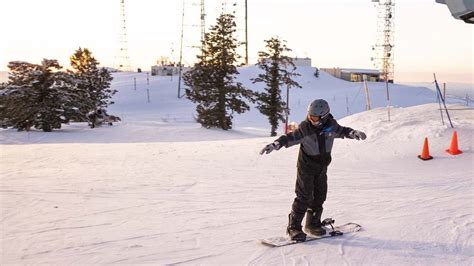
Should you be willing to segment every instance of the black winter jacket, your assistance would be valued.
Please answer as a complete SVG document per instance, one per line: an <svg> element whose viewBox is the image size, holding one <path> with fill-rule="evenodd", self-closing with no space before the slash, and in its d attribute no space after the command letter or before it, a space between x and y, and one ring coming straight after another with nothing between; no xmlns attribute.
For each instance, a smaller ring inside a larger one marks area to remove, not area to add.
<svg viewBox="0 0 474 266"><path fill-rule="evenodd" d="M331 152L335 138L350 138L349 134L353 129L346 127L340 126L330 113L329 117L325 123L319 127L315 126L307 119L301 123L296 130L280 137L277 141L283 146L287 148L295 145L300 144L300 152L298 162L299 166L302 163L306 164L319 163L327 165L331 162Z"/></svg>

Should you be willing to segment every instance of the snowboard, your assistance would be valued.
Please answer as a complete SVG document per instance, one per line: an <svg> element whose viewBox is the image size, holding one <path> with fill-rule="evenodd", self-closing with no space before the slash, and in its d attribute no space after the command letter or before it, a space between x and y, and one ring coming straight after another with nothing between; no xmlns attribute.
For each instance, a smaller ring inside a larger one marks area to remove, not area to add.
<svg viewBox="0 0 474 266"><path fill-rule="evenodd" d="M308 234L305 241L301 241L291 240L288 236L284 237L280 236L281 237L272 237L259 240L263 244L272 247L280 247L290 245L318 240L340 236L346 233L351 233L359 231L362 229L361 225L354 223L347 223L341 225L333 226L330 223L331 227L325 226L324 227L327 231L325 235L320 236L316 236Z"/></svg>

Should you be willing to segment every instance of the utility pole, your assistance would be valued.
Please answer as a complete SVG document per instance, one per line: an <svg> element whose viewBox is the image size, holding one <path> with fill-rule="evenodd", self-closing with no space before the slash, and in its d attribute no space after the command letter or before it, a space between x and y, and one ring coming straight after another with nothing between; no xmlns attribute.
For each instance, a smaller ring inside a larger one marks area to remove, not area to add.
<svg viewBox="0 0 474 266"><path fill-rule="evenodd" d="M289 118L289 109L290 111L289 106L289 86L287 86L287 93L286 106L287 104L286 109L285 130L285 134L289 133L288 132L289 120L288 122Z"/></svg>
<svg viewBox="0 0 474 266"><path fill-rule="evenodd" d="M179 64L178 79L178 98L181 98L181 92L180 94L181 86L182 72L182 68L183 62L182 64L183 51L183 47L184 29L184 24L185 8L185 4L184 0L183 0L182 19L181 35L180 46Z"/></svg>
<svg viewBox="0 0 474 266"><path fill-rule="evenodd" d="M201 9L200 11L201 27L201 43L205 38L205 5L204 0L201 0L200 9Z"/></svg>
<svg viewBox="0 0 474 266"><path fill-rule="evenodd" d="M385 82L386 88L387 104L388 120L389 122L390 120L390 98L389 93L388 78L386 74L385 77Z"/></svg>
<svg viewBox="0 0 474 266"><path fill-rule="evenodd" d="M246 48L245 63L246 65L250 64L248 62L248 12L247 0L245 0L245 42Z"/></svg>

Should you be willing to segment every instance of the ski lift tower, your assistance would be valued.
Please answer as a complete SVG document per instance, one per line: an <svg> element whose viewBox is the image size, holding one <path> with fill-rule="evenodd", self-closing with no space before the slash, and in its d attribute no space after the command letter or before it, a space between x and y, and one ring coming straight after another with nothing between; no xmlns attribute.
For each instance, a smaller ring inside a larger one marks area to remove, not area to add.
<svg viewBox="0 0 474 266"><path fill-rule="evenodd" d="M119 46L119 50L115 60L115 66L118 70L125 71L131 71L132 69L131 70L130 58L128 54L128 43L126 26L125 9L125 5L124 0L121 0L120 2L121 18L120 16L121 21L120 25Z"/></svg>
<svg viewBox="0 0 474 266"><path fill-rule="evenodd" d="M380 70L382 75L386 81L393 82L394 78L394 58L393 54L394 42L394 0L372 0L372 2L376 3L377 13L377 30L376 43L372 48L374 52L374 56L372 59L376 68Z"/></svg>
<svg viewBox="0 0 474 266"><path fill-rule="evenodd" d="M178 98L181 98L185 95L181 93L181 89L183 66L184 62L183 53L185 38L185 26L188 21L191 21L190 27L195 27L193 14L187 16L187 21L185 18L185 11L188 6L200 6L200 36L199 45L194 45L190 48L197 48L202 51L202 46L205 36L205 20L206 16L205 9L205 0L200 0L199 3L196 3L196 0L183 0L182 5L182 17L181 30L180 47L180 51L178 67L179 67L178 74ZM197 42L194 39L193 42Z"/></svg>
<svg viewBox="0 0 474 266"><path fill-rule="evenodd" d="M376 42L372 49L374 52L374 56L372 58L375 68L379 69L386 84L388 119L390 122L390 101L388 83L393 83L394 79L394 55L393 51L394 45L394 12L395 0L371 0L376 4L377 12L377 29Z"/></svg>

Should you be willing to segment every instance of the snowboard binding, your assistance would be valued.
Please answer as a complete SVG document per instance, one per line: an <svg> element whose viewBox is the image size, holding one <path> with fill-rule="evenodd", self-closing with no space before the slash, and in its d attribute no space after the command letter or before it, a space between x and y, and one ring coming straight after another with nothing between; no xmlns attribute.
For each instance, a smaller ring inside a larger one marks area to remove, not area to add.
<svg viewBox="0 0 474 266"><path fill-rule="evenodd" d="M326 226L328 225L330 226L332 231L328 233L330 234L328 235L334 236L338 236L343 235L343 232L339 231L340 230L335 230L333 225L335 222L335 220L331 218L326 218L321 222L322 226Z"/></svg>

